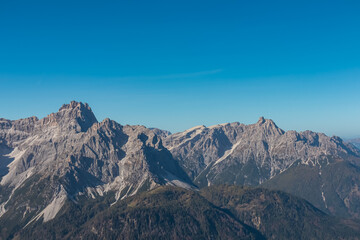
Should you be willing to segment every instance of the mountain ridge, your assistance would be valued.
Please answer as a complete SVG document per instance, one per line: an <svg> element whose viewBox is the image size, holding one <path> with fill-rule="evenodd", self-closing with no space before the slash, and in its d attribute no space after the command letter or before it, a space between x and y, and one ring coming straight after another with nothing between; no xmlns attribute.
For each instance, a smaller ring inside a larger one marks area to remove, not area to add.
<svg viewBox="0 0 360 240"><path fill-rule="evenodd" d="M322 133L307 131L300 132L283 130L276 125L274 121L260 117L256 123L247 125L238 122L215 125L210 127L200 126L188 129L183 132L172 134L164 139L164 145L171 151L173 155L195 183L200 187L216 184L228 184L258 186L272 179L293 167L298 166L299 171L302 166L306 166L307 172L313 172L313 178L318 178L317 192L305 191L306 179L301 179L301 174L296 181L292 182L292 187L285 186L287 181L283 179L282 190L295 194L299 191L298 195L308 200L325 212L343 216L359 217L359 211L356 203L360 198L356 190L360 182L357 172L360 168L360 151L337 136L329 137ZM326 180L320 175L327 176L326 171L330 171L333 178L337 178L339 182L334 182L330 178ZM349 181L341 177L342 170L352 174ZM337 172L330 169L335 165L340 167L341 171ZM278 185L273 181L274 186L266 184L269 188L277 189ZM326 189L326 184L335 185L332 189ZM302 191L297 185L301 181ZM343 193L343 184L347 190ZM316 195L316 202L311 195ZM345 163L339 165L339 161ZM352 185L347 187L346 183ZM326 202L331 199L331 203Z"/></svg>
<svg viewBox="0 0 360 240"><path fill-rule="evenodd" d="M216 191L216 185L228 184L232 185L259 186L274 190L280 190L303 198L325 213L346 218L360 218L360 150L336 136L329 137L324 134L310 131L285 131L278 127L273 120L260 117L256 123L247 125L237 122L219 124L207 127L202 125L174 134L164 130L137 125L122 125L108 118L99 122L88 104L74 101L61 106L58 112L52 113L41 119L34 117L16 120L0 119L0 226L5 226L1 232L2 236L8 236L30 226L49 222L55 219L69 201L75 204L81 199L99 199L106 195L111 195L111 206L132 196L166 185L192 190L212 188ZM214 214L219 214L235 224L233 229L242 228L231 216L223 215L215 210Z"/></svg>
<svg viewBox="0 0 360 240"><path fill-rule="evenodd" d="M356 138L347 140L345 141L354 145L354 146L360 150L360 138Z"/></svg>
<svg viewBox="0 0 360 240"><path fill-rule="evenodd" d="M0 216L13 218L15 215L24 224L41 219L47 221L54 218L66 199L72 199L76 201L77 196L84 194L90 197L95 197L111 190L116 192L114 201L155 187L155 186L167 184L189 188L196 188L173 159L171 153L162 144L162 140L153 131L142 126L123 126L109 119L98 122L90 107L86 104L73 101L69 104L63 105L58 112L52 113L42 119L32 118L12 121L3 119L0 123L0 134L2 154L1 160L5 159L7 164L1 165L1 176ZM42 192L32 191L37 185L45 187ZM27 196L27 198L17 198L21 191L21 196ZM37 198L36 204L29 200Z"/></svg>

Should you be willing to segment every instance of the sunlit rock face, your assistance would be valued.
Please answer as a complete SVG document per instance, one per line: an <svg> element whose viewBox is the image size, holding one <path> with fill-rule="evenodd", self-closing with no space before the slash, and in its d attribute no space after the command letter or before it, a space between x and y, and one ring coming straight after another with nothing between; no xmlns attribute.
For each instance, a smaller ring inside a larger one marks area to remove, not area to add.
<svg viewBox="0 0 360 240"><path fill-rule="evenodd" d="M248 125L241 124L236 122L216 125L210 127L198 126L182 132L173 134L165 138L164 144L171 152L191 178L199 187L221 184L250 185L255 186L263 184L271 188L280 189L300 196L308 200L321 209L329 213L345 216L360 217L360 195L358 189L360 182L360 152L352 145L344 142L338 137L329 137L324 134L309 131L301 132L282 130L271 120L261 117L257 123Z"/></svg>
<svg viewBox="0 0 360 240"><path fill-rule="evenodd" d="M40 219L47 221L54 218L67 199L75 201L79 195L94 198L111 192L114 196L114 202L118 200L142 191L146 191L160 185L171 185L189 188L194 188L187 175L172 157L171 153L163 146L161 138L152 131L143 126L123 126L109 119L98 122L89 105L79 102L72 102L61 107L58 112L51 114L40 120L35 117L12 121L0 118L0 175L1 181L0 190L0 215L4 218L11 216L17 218L26 223Z"/></svg>

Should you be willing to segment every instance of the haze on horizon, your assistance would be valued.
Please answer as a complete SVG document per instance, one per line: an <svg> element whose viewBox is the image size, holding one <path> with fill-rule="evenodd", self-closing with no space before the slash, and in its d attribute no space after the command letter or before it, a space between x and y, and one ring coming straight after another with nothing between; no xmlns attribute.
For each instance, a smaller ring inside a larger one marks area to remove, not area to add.
<svg viewBox="0 0 360 240"><path fill-rule="evenodd" d="M0 41L0 118L17 119L35 115L41 118L52 112L57 111L62 104L75 100L89 103L99 121L108 117L122 124L139 124L177 132L199 125L209 126L221 123L238 121L246 124L255 123L260 116L273 119L278 126L285 130L310 130L348 138L360 136L360 30L360 2L347 0L343 1L195 1L124 1L119 2L74 1L3 1L0 5L1 36Z"/></svg>

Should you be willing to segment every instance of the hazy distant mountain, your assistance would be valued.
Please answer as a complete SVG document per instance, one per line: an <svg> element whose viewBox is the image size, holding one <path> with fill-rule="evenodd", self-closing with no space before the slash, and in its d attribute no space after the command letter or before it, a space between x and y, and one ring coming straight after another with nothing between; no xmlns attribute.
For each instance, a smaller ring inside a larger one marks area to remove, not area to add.
<svg viewBox="0 0 360 240"><path fill-rule="evenodd" d="M199 192L172 187L162 187L127 198L110 207L105 203L109 203L108 196L91 201L83 201L79 203L67 202L66 206L53 221L42 224L38 222L20 231L16 237L23 239L135 239L288 239L360 239L360 224L356 221L338 219L327 215L314 207L306 201L282 192L259 189L253 189L230 186L217 186L204 189Z"/></svg>
<svg viewBox="0 0 360 240"><path fill-rule="evenodd" d="M354 138L356 139L352 139L345 141L352 144L359 149L360 149L360 138Z"/></svg>
<svg viewBox="0 0 360 240"><path fill-rule="evenodd" d="M116 193L113 201L162 185L171 185L191 188L192 184L185 172L180 168L168 150L163 147L161 139L152 131L142 126L123 126L113 121L106 119L99 123L88 105L76 102L61 106L58 112L51 114L40 120L34 117L15 121L0 119L1 182L0 187L0 226L10 229L19 225L23 226L28 223L42 218L46 221L53 219L68 198L75 201L80 194L95 198L111 191Z"/></svg>
<svg viewBox="0 0 360 240"><path fill-rule="evenodd" d="M323 211L342 216L360 217L360 192L357 188L360 184L360 152L350 144L345 143L339 137L329 137L323 134L309 131L301 132L290 131L286 132L276 126L272 120L261 118L256 124L246 125L238 123L221 124L209 127L200 126L178 133L171 135L164 140L165 145L196 184L201 187L219 184L249 185L254 186L262 184L265 186L290 192L308 200Z"/></svg>

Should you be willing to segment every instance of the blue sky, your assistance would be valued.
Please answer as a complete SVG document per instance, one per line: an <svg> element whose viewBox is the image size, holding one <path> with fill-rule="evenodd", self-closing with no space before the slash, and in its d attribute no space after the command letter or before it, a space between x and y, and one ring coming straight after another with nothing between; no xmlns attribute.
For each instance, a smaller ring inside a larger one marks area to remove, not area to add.
<svg viewBox="0 0 360 240"><path fill-rule="evenodd" d="M109 117L123 124L138 124L166 129L176 132L201 124L208 125L237 121L245 123L255 123L260 116L271 118L285 130L312 130L345 137L360 137L360 1L328 1L154 1L0 1L0 117L14 119L35 115L41 118L56 110L64 103L74 100L88 102L99 120Z"/></svg>

